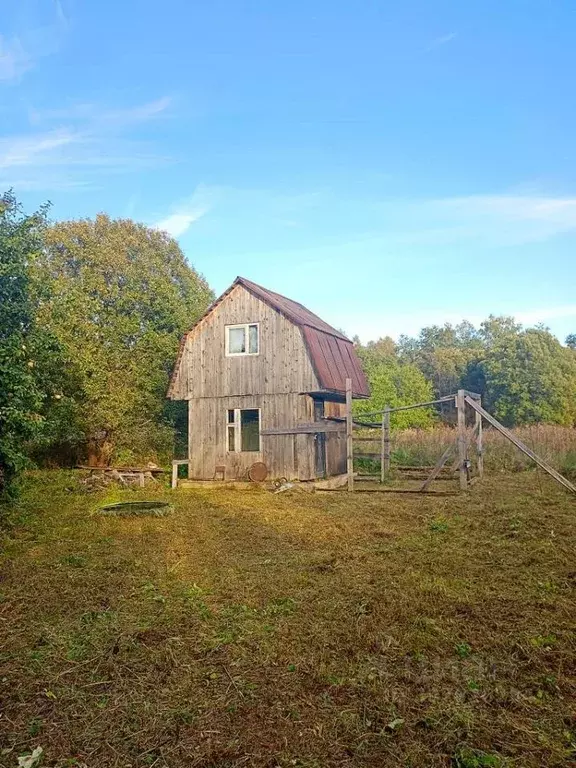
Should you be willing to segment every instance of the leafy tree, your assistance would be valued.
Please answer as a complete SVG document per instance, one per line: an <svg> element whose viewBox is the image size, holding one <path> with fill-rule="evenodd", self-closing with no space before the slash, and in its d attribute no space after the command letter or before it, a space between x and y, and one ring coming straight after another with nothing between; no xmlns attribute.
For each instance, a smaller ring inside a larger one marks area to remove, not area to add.
<svg viewBox="0 0 576 768"><path fill-rule="evenodd" d="M380 340L365 347L357 347L357 352L361 360L371 387L371 397L367 401L354 401L354 411L356 415L382 410L387 406L395 407L420 402L426 402L433 399L433 388L416 366L402 362L396 357L394 343L389 339ZM429 409L416 409L394 414L391 424L394 428L417 427L428 427L432 425L434 417Z"/></svg>
<svg viewBox="0 0 576 768"><path fill-rule="evenodd" d="M497 342L505 337L515 336L522 332L522 326L513 319L515 318L508 316L498 316L490 315L480 326L479 336L485 348Z"/></svg>
<svg viewBox="0 0 576 768"><path fill-rule="evenodd" d="M520 332L503 334L488 348L482 366L484 374L489 405L498 419L510 426L522 424L544 422L572 426L576 421L576 359L548 330L541 328L532 328Z"/></svg>
<svg viewBox="0 0 576 768"><path fill-rule="evenodd" d="M417 338L402 336L399 340L398 347L400 358L417 366L433 386L435 395L439 397L453 393L460 387L472 361L482 355L482 337L470 322L465 321L456 326L449 325L424 327Z"/></svg>
<svg viewBox="0 0 576 768"><path fill-rule="evenodd" d="M54 335L65 354L68 392L63 394L59 407L52 410L50 420L53 431L69 442L76 437L83 445L92 463L106 463L112 456L127 461L169 449L173 434L165 398L168 380L181 336L207 307L213 296L206 282L187 262L177 243L166 234L128 220L114 220L99 214L96 219L58 222L46 232L46 248L36 270L37 284L49 286L50 299L40 302L39 315L43 323Z"/></svg>
<svg viewBox="0 0 576 768"><path fill-rule="evenodd" d="M39 413L42 406L43 394L40 380L36 373L34 306L30 282L30 267L42 247L42 236L46 223L46 207L32 215L26 215L12 193L7 193L0 200L0 498L6 499L14 493L16 477L26 463L25 444L37 433L41 419Z"/></svg>
<svg viewBox="0 0 576 768"><path fill-rule="evenodd" d="M565 339L566 346L573 350L576 350L576 333L575 333L567 335L566 340Z"/></svg>

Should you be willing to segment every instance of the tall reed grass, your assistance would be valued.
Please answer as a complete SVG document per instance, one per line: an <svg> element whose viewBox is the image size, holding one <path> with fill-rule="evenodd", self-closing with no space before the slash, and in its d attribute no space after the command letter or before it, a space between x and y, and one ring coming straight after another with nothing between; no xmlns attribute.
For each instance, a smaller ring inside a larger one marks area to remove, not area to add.
<svg viewBox="0 0 576 768"><path fill-rule="evenodd" d="M576 429L551 425L535 425L513 429L513 433L544 460L569 477L576 479ZM432 466L448 445L456 440L456 430L449 426L440 426L429 430L419 429L406 429L391 433L392 464L412 466ZM499 432L488 426L484 426L484 459L486 469L496 471L521 471L533 467L534 463ZM363 442L355 445L355 457L360 458L363 453L378 453L380 433L365 431L363 437L374 436L375 442ZM471 450L473 456L474 443Z"/></svg>

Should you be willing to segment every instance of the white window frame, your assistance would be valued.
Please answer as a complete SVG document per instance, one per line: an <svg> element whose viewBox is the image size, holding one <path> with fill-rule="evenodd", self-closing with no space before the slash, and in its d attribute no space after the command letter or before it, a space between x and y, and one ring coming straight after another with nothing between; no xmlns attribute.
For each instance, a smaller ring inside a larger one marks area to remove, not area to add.
<svg viewBox="0 0 576 768"><path fill-rule="evenodd" d="M260 352L260 324L257 322L246 323L230 325L225 325L225 355L228 357L251 356L257 356ZM245 330L246 352L231 352L229 348L229 331L235 329L240 329L240 328ZM249 327L256 327L257 330L258 352L249 352Z"/></svg>
<svg viewBox="0 0 576 768"><path fill-rule="evenodd" d="M256 451L242 451L241 424L241 412L244 410L253 410L258 411L258 418L259 430L262 430L261 413L261 408L257 407L255 408L248 407L244 408L226 409L226 431L225 436L227 453L249 453L253 454L261 452L261 436L259 433L259 449ZM229 442L229 431L230 427L234 427L234 449L230 451ZM234 422L229 421L229 411L234 411Z"/></svg>

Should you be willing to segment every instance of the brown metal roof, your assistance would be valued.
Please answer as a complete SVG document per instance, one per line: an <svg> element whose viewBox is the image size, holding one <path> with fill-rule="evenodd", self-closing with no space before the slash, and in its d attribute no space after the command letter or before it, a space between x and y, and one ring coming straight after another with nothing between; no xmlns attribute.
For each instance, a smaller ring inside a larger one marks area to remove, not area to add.
<svg viewBox="0 0 576 768"><path fill-rule="evenodd" d="M241 284L254 295L259 298L282 314L295 324L301 326L308 326L314 328L319 331L330 334L345 341L348 341L347 337L324 321L301 304L279 294L265 288L242 277L237 277L234 284Z"/></svg>
<svg viewBox="0 0 576 768"><path fill-rule="evenodd" d="M322 332L308 326L301 326L302 333L321 387L326 390L338 393L345 393L346 378L350 378L352 382L352 389L354 397L370 397L369 386L352 343L348 340Z"/></svg>
<svg viewBox="0 0 576 768"><path fill-rule="evenodd" d="M370 397L369 386L352 343L347 337L324 321L301 304L260 286L239 276L234 283L242 285L253 294L285 316L292 322L300 327L322 390L338 393L345 393L346 377L352 380L353 395L357 397Z"/></svg>
<svg viewBox="0 0 576 768"><path fill-rule="evenodd" d="M344 394L346 377L352 379L353 397L370 397L369 385L351 341L343 334L328 324L301 304L241 277L237 277L233 284L212 304L205 313L182 339L178 355L168 390L168 398L172 395L178 369L185 346L187 336L225 297L237 284L241 285L258 298L266 303L300 328L322 391Z"/></svg>

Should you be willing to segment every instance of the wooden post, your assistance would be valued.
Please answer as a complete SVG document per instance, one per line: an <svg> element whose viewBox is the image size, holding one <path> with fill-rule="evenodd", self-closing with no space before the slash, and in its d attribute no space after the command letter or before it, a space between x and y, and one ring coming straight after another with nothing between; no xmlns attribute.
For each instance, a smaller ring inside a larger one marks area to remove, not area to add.
<svg viewBox="0 0 576 768"><path fill-rule="evenodd" d="M460 490L467 490L468 486L467 453L466 434L466 424L465 409L466 405L465 396L465 391L461 388L456 395L457 421L458 433L458 454L459 468Z"/></svg>
<svg viewBox="0 0 576 768"><path fill-rule="evenodd" d="M346 380L346 430L347 452L347 469L348 491L354 491L353 455L353 428L352 405L352 380L348 377Z"/></svg>
<svg viewBox="0 0 576 768"><path fill-rule="evenodd" d="M178 480L178 467L179 465L177 461L173 461L172 464L172 469L171 488L173 489L177 488Z"/></svg>
<svg viewBox="0 0 576 768"><path fill-rule="evenodd" d="M539 466L549 474L559 483L572 492L576 494L576 487L566 478L545 462L518 438L509 430L505 427L489 413L482 408L476 401L469 397L466 397L466 402L490 424L516 446L520 450L529 457Z"/></svg>
<svg viewBox="0 0 576 768"><path fill-rule="evenodd" d="M390 471L390 412L388 407L386 406L382 416L382 431L381 470L381 482L384 482L387 475Z"/></svg>
<svg viewBox="0 0 576 768"><path fill-rule="evenodd" d="M475 411L475 418L477 433L476 441L477 459L478 475L481 479L484 474L483 445L483 438L482 417L479 412ZM480 406L481 402L479 402Z"/></svg>

